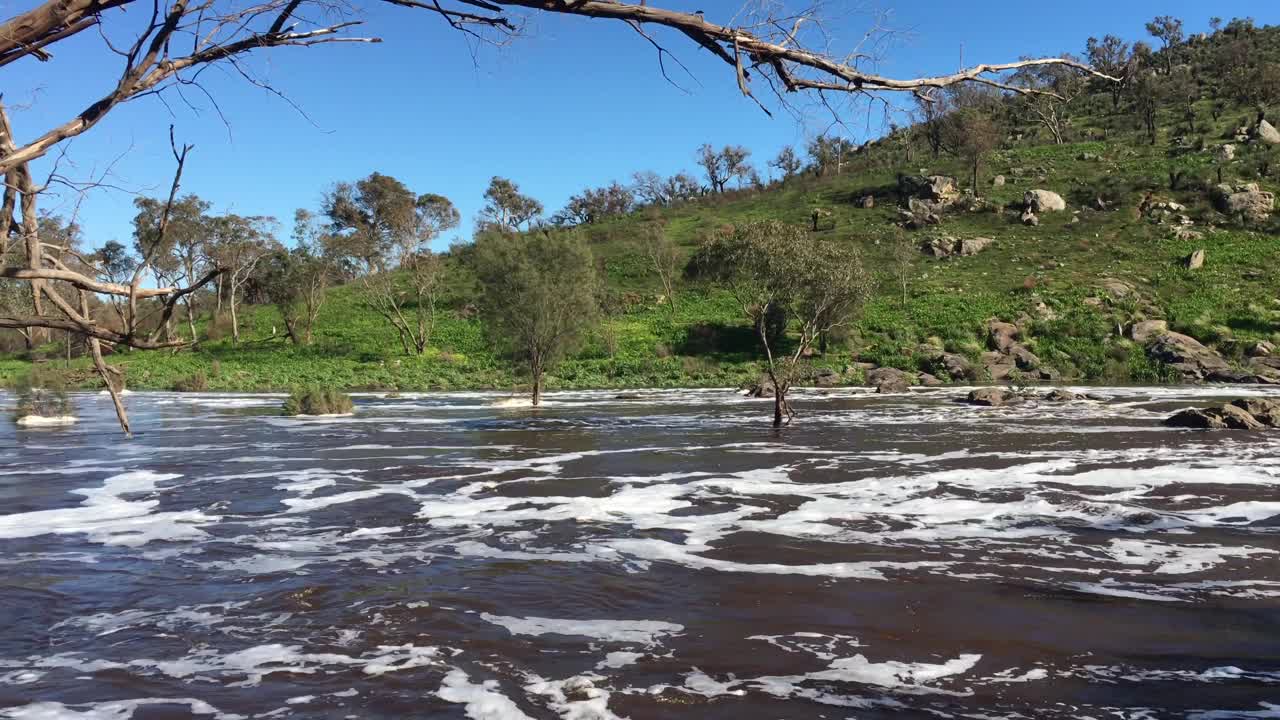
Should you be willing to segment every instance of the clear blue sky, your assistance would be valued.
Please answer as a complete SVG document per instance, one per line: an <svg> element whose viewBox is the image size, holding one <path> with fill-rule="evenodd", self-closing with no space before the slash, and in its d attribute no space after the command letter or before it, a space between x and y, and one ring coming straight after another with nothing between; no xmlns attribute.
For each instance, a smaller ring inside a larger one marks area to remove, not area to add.
<svg viewBox="0 0 1280 720"><path fill-rule="evenodd" d="M817 116L805 124L777 111L771 120L738 93L730 70L679 37L667 43L693 71L697 81L681 78L690 95L664 82L650 46L620 23L539 15L532 17L527 36L504 50L483 49L475 64L462 37L428 13L380 5L371 10L365 30L385 43L275 50L256 59L252 65L308 114L310 121L284 102L220 69L205 75L206 84L231 126L229 134L208 98L193 90L186 98L201 111L193 114L175 94L167 99L173 115L154 97L117 109L95 129L71 143L63 174L83 178L115 161L111 183L155 196L166 192L173 167L166 130L172 121L180 141L194 144L183 188L213 202L216 210L278 216L286 239L295 207L315 208L326 186L379 171L400 178L416 191L449 196L462 211L463 227L441 239L468 238L491 175L510 177L554 212L571 194L648 168L665 174L694 168L692 151L703 142L749 146L759 167L785 144L800 144L830 121ZM890 8L892 28L910 33L889 50L882 73L909 76L955 70L963 48L965 63L1010 61L1024 55L1082 53L1087 36L1113 33L1130 40L1144 37L1144 22L1161 13L1183 17L1188 33L1206 31L1209 16L1251 16L1260 24L1280 23L1280 3L1228 0L1208 5L1187 1L1115 0L1032 5L1002 0L975 4L902 0ZM11 66L4 96L20 140L80 110L112 85L119 67L92 32L56 47L54 61ZM96 190L82 201L78 215L90 247L112 239L130 242L133 195L125 191ZM655 4L705 11L710 20L725 21L741 3L737 0L653 0ZM831 25L833 50L851 47L866 29L866 15L850 14ZM879 130L863 113L845 120L860 135ZM44 205L67 215L73 209L69 198Z"/></svg>

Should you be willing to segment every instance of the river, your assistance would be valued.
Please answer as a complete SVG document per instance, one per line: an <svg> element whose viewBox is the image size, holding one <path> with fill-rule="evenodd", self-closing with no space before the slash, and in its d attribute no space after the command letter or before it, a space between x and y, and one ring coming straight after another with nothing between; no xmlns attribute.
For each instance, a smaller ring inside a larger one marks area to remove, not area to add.
<svg viewBox="0 0 1280 720"><path fill-rule="evenodd" d="M536 413L494 393L359 395L351 417L293 419L271 415L281 396L136 392L127 397L137 435L124 440L104 396L76 395L81 422L71 428L25 430L0 422L0 718L24 719L315 718L638 719L873 718L1280 718L1280 434L1171 430L1159 421L1178 408L1264 392L1245 388L1100 388L1101 401L983 409L957 404L962 388L883 396L856 389L799 392L796 425L776 433L769 427L770 402L713 390L553 393Z"/></svg>

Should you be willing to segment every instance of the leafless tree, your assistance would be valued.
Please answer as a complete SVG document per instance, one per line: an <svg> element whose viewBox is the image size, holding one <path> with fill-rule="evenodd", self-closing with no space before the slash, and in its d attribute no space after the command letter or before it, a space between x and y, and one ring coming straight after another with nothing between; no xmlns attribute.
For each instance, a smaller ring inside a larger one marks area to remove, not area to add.
<svg viewBox="0 0 1280 720"><path fill-rule="evenodd" d="M213 261L226 270L218 280L224 284L232 328L233 341L239 343L240 337L237 311L239 298L245 285L266 257L282 249L270 229L275 223L275 219L268 217L245 217L233 214L228 214L211 219L211 253ZM225 294L220 290L219 299Z"/></svg>
<svg viewBox="0 0 1280 720"><path fill-rule="evenodd" d="M648 223L640 229L639 238L640 243L663 287L672 317L676 314L677 306L674 283L678 275L680 254L677 246L658 223Z"/></svg>

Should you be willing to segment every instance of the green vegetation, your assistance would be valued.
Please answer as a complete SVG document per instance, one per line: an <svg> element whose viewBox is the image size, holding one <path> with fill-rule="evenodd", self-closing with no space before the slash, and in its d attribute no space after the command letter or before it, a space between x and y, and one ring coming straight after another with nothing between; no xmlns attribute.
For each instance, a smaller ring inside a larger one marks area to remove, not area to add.
<svg viewBox="0 0 1280 720"><path fill-rule="evenodd" d="M955 92L922 107L918 121L862 148L825 135L808 144L808 165L790 148L770 162L779 179L763 182L744 147L707 145L690 153L706 174L703 189L690 174L634 173L634 183L584 190L550 220L574 229L529 229L544 209L509 180L495 177L488 191L481 240L432 255L424 244L457 221L446 198L414 192L381 174L334 189L316 215L300 210L294 250L247 253L225 304L226 287L192 295L187 330L201 340L194 349L158 352L119 351L109 357L135 389L283 390L304 381L328 388L395 390L540 387L735 386L757 381L764 367L755 323L724 282L701 272L694 255L710 239L765 220L810 229L809 237L856 252L877 287L847 322L824 333L805 370L835 369L847 383L857 379L856 361L920 371L934 349L956 354L977 365L988 348L987 320L1018 322L1026 347L1066 380L1081 382L1161 382L1175 378L1127 337L1134 322L1159 318L1240 364L1244 348L1261 340L1280 344L1280 219L1222 212L1214 203L1214 185L1254 183L1261 192L1280 192L1280 147L1254 137L1267 110L1280 106L1280 30L1235 20L1206 38L1181 39L1161 21L1159 52L1109 36L1088 42L1089 61L1126 81L1118 85L1050 72L1021 74L1018 85L1055 88L1063 99ZM902 197L900 176L947 175L975 188L937 211ZM57 335L28 350L14 333L0 362L0 382L12 384L37 360L63 357L66 347ZM520 319L546 318L552 305L572 328L536 365L519 331ZM1039 213L1034 226L1022 220L1024 192L1050 190L1066 200L1066 211ZM995 240L978 253L934 258L919 249L941 238ZM195 278L202 270L185 266L192 232L184 228L163 267ZM96 385L87 357L75 357L57 371L74 386ZM500 264L486 236L545 254ZM223 232L240 244L257 237L242 220ZM197 224L202 205L188 198L180 218ZM1199 248L1207 252L1203 268L1187 269L1182 260ZM793 348L803 330L792 321L780 339ZM226 319L238 291L243 293L236 323ZM555 251L571 233L578 250ZM147 225L141 222L137 244L146 247ZM140 217L155 215L155 205L142 203Z"/></svg>
<svg viewBox="0 0 1280 720"><path fill-rule="evenodd" d="M13 417L16 421L28 416L47 418L57 418L70 416L72 411L63 378L58 374L39 368L32 368L27 372L20 376L14 386L17 402Z"/></svg>
<svg viewBox="0 0 1280 720"><path fill-rule="evenodd" d="M282 409L283 414L288 416L309 415L339 415L353 413L354 406L349 396L337 390L315 386L300 388L295 388L285 402Z"/></svg>

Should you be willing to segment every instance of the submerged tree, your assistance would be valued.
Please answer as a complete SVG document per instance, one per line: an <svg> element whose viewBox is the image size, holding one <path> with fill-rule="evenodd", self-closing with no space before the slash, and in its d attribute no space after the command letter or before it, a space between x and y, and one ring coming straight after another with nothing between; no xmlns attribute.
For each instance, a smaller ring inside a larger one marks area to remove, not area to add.
<svg viewBox="0 0 1280 720"><path fill-rule="evenodd" d="M804 375L805 358L822 335L847 324L870 293L871 284L857 249L849 244L818 238L801 228L772 220L737 226L731 233L720 233L709 239L698 255L710 266L704 269L708 275L723 282L735 298L747 319L756 327L765 355L765 367L774 395L774 427L780 427L796 416L786 397L792 385ZM782 316L796 331L790 348L767 331L769 317Z"/></svg>
<svg viewBox="0 0 1280 720"><path fill-rule="evenodd" d="M475 243L472 262L482 290L482 306L486 331L493 345L516 362L524 365L530 376L532 405L541 403L544 375L569 352L575 348L583 335L594 326L598 316L597 275L591 251L574 231L546 231L522 234L495 232L482 233Z"/></svg>

